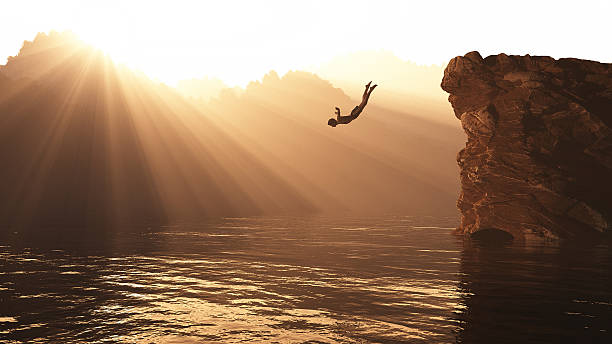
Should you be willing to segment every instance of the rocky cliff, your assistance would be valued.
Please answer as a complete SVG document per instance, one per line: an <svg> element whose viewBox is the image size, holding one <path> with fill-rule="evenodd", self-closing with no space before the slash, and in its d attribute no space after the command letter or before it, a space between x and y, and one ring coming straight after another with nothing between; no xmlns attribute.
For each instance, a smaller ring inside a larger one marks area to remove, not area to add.
<svg viewBox="0 0 612 344"><path fill-rule="evenodd" d="M469 235L485 230L500 230L510 233L514 238L523 239L533 236L563 238L582 238L612 231L612 64L569 58L556 60L550 57L494 55L483 59L477 51L451 59L446 68L441 87L450 94L449 100L467 135L466 147L457 154L462 189L457 205L462 215L460 231Z"/></svg>

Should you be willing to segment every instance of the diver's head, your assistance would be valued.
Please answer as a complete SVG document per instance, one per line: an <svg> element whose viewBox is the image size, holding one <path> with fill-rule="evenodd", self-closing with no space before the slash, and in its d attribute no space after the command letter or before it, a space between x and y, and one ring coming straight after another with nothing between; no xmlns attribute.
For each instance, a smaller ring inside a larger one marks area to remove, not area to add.
<svg viewBox="0 0 612 344"><path fill-rule="evenodd" d="M332 118L331 117L328 121L328 125L332 127L336 127L336 126L338 123L336 119Z"/></svg>

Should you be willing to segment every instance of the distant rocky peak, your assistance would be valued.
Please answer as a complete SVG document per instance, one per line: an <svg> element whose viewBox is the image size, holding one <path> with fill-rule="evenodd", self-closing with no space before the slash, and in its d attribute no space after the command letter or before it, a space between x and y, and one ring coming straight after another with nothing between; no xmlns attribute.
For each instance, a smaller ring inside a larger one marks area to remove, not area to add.
<svg viewBox="0 0 612 344"><path fill-rule="evenodd" d="M17 55L8 58L6 65L0 65L0 72L11 79L30 78L36 78L48 71L69 57L80 51L87 50L95 50L83 42L76 35L70 31L60 32L52 31L48 33L38 33L32 41L24 41L22 47Z"/></svg>
<svg viewBox="0 0 612 344"><path fill-rule="evenodd" d="M48 33L38 33L32 41L24 41L18 55L14 57L9 57L9 61L16 58L39 53L43 53L48 50L69 45L82 45L83 43L73 32L69 31L62 32L52 31Z"/></svg>

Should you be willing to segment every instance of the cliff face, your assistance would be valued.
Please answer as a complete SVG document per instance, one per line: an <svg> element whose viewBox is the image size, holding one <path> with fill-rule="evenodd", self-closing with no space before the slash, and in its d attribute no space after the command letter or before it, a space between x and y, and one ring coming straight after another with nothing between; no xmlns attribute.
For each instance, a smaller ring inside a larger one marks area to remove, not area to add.
<svg viewBox="0 0 612 344"><path fill-rule="evenodd" d="M611 232L612 223L612 65L577 59L555 59L548 57L495 55L483 59L477 51L451 59L446 69L441 87L450 94L449 100L467 135L466 147L458 153L457 160L460 167L462 189L457 205L462 214L461 231L469 235L485 229L504 230L520 240L533 235L545 237L576 238Z"/></svg>

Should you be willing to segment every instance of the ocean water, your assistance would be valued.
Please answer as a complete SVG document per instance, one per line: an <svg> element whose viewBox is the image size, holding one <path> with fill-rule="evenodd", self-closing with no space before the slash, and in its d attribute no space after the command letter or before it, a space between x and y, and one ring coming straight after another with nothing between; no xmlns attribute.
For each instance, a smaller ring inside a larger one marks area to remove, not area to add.
<svg viewBox="0 0 612 344"><path fill-rule="evenodd" d="M389 216L366 218L287 217L277 218L227 218L205 223L100 232L41 229L37 236L14 232L2 233L0 244L0 343L423 343L612 343L612 250L609 244L542 243L518 243L489 247L452 234L458 219L439 217Z"/></svg>

